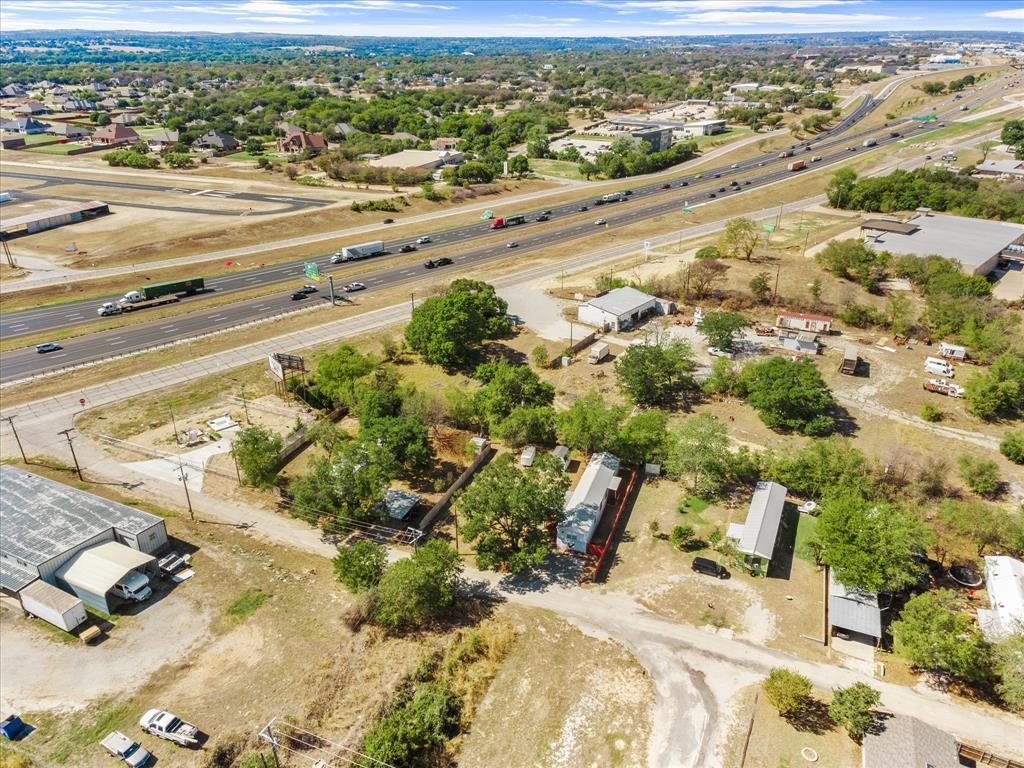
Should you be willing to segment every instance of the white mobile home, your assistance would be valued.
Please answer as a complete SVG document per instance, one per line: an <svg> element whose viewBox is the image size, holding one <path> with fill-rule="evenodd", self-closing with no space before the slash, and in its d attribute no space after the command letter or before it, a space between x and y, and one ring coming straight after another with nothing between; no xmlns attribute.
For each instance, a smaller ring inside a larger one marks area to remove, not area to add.
<svg viewBox="0 0 1024 768"><path fill-rule="evenodd" d="M786 487L774 482L759 481L756 486L744 524L731 523L727 530L726 537L735 541L738 552L744 556L741 560L741 565L755 575L765 575L772 559L780 525L787 492Z"/></svg>
<svg viewBox="0 0 1024 768"><path fill-rule="evenodd" d="M570 495L565 505L563 520L557 526L557 544L559 548L585 553L593 535L601 519L609 493L614 493L619 487L620 479L617 475L619 467L619 459L611 453L599 453L593 455L577 486Z"/></svg>

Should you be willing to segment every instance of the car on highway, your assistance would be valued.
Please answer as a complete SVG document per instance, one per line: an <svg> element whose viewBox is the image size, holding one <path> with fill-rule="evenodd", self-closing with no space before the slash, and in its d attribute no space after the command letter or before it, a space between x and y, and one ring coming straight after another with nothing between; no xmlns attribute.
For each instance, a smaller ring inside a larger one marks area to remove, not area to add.
<svg viewBox="0 0 1024 768"><path fill-rule="evenodd" d="M550 210L545 210L541 212L541 215L548 216L552 215L552 211Z"/></svg>
<svg viewBox="0 0 1024 768"><path fill-rule="evenodd" d="M740 182L736 180L732 180L729 186L733 187L737 187L740 186Z"/></svg>
<svg viewBox="0 0 1024 768"><path fill-rule="evenodd" d="M735 163L730 166L731 169L736 169L738 168L738 164ZM716 177L717 179L717 176Z"/></svg>
<svg viewBox="0 0 1024 768"><path fill-rule="evenodd" d="M671 188L671 184L670 183L666 183L661 186L661 189L667 189Z"/></svg>
<svg viewBox="0 0 1024 768"><path fill-rule="evenodd" d="M431 242L431 238L428 236L422 236L417 239L417 244L427 244Z"/></svg>
<svg viewBox="0 0 1024 768"><path fill-rule="evenodd" d="M684 181L682 182L681 182L680 186L684 187L688 186L689 182L685 181Z"/></svg>
<svg viewBox="0 0 1024 768"><path fill-rule="evenodd" d="M719 177L720 179L721 175L720 173L716 173L715 175L714 173L714 178L718 179Z"/></svg>
<svg viewBox="0 0 1024 768"><path fill-rule="evenodd" d="M857 151L857 147L855 146L848 146L845 151L851 152L855 152Z"/></svg>
<svg viewBox="0 0 1024 768"><path fill-rule="evenodd" d="M506 243L506 248L516 248L519 246L518 242L514 241L509 241L511 242Z"/></svg>
<svg viewBox="0 0 1024 768"><path fill-rule="evenodd" d="M594 224L599 226L607 224L607 220L603 218L600 218L596 220L595 219Z"/></svg>
<svg viewBox="0 0 1024 768"><path fill-rule="evenodd" d="M549 220L549 215L545 214L541 214L537 217L536 221L539 222L544 222Z"/></svg>
<svg viewBox="0 0 1024 768"><path fill-rule="evenodd" d="M344 285L344 292L355 292L364 290L366 287L364 283L358 282L352 282Z"/></svg>
<svg viewBox="0 0 1024 768"><path fill-rule="evenodd" d="M453 263L451 259L447 257L443 257L435 260L429 260L423 264L426 269L433 269L438 267L443 266L449 265Z"/></svg>
<svg viewBox="0 0 1024 768"><path fill-rule="evenodd" d="M725 187L720 187L718 190L719 193L722 193L727 191Z"/></svg>
<svg viewBox="0 0 1024 768"><path fill-rule="evenodd" d="M822 156L815 156L811 158L811 162L819 162L823 159Z"/></svg>
<svg viewBox="0 0 1024 768"><path fill-rule="evenodd" d="M416 246L411 244L407 244L400 247L399 251L402 253L406 253L413 252L417 250Z"/></svg>
<svg viewBox="0 0 1024 768"><path fill-rule="evenodd" d="M631 196L633 193L633 191L631 190L625 190L623 193L624 196Z"/></svg>
<svg viewBox="0 0 1024 768"><path fill-rule="evenodd" d="M50 342L42 343L35 346L37 353L47 353L57 351L63 348L58 344Z"/></svg>
<svg viewBox="0 0 1024 768"><path fill-rule="evenodd" d="M743 182L744 186L748 186L752 183L751 182L750 180L746 180Z"/></svg>
<svg viewBox="0 0 1024 768"><path fill-rule="evenodd" d="M292 301L297 301L302 300L307 298L309 294L302 290L298 290L291 293L290 297Z"/></svg>
<svg viewBox="0 0 1024 768"><path fill-rule="evenodd" d="M588 206L586 205L581 205L577 210L581 212L584 212L589 210Z"/></svg>
<svg viewBox="0 0 1024 768"><path fill-rule="evenodd" d="M384 224L390 224L394 223L394 219L392 218L386 218L381 222Z"/></svg>
<svg viewBox="0 0 1024 768"><path fill-rule="evenodd" d="M318 292L319 288L311 284L307 284L303 286L298 290L306 294L310 294Z"/></svg>
<svg viewBox="0 0 1024 768"><path fill-rule="evenodd" d="M716 193L712 192L713 193L708 193L707 197L710 199L713 199L717 197Z"/></svg>

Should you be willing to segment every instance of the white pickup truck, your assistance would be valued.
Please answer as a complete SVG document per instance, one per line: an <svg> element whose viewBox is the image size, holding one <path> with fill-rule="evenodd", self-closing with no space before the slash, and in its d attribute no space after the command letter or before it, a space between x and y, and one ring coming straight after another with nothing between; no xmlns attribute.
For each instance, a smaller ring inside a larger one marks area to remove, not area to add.
<svg viewBox="0 0 1024 768"><path fill-rule="evenodd" d="M101 745L107 752L123 761L131 768L141 768L149 762L151 756L148 751L119 731L114 731L101 741Z"/></svg>
<svg viewBox="0 0 1024 768"><path fill-rule="evenodd" d="M146 732L163 739L188 747L198 746L199 741L199 732L197 727L186 722L169 712L161 710L153 709L146 712L139 721L140 727Z"/></svg>

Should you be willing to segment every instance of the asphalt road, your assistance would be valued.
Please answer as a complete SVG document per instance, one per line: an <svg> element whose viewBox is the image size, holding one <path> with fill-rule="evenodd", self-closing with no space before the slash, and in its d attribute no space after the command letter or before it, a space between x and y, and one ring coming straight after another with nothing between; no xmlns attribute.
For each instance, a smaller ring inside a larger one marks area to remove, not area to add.
<svg viewBox="0 0 1024 768"><path fill-rule="evenodd" d="M593 234L597 217L606 219L609 227L629 224L694 205L714 202L707 196L713 192L718 200L794 176L786 167L791 158L753 159L728 166L673 180L671 189L662 189L664 182L633 187L633 195L625 202L607 204L579 214L579 202L552 207L552 221L546 224L531 223L493 232L486 221L433 234L428 248L482 239L481 245L453 256L454 264L428 273L422 265L424 253L410 254L407 262L384 269L372 270L372 261L365 262L366 274L345 277L366 284L366 292L420 280L426 274L455 277L462 267L508 258L506 243L514 239L519 244L516 252L526 252ZM0 356L0 383L54 369L100 359L119 353L135 351L284 312L318 301L328 301L326 283L318 294L302 301L290 300L291 286L279 294L204 310L199 305L194 312L67 339L65 349L42 355L30 348L15 350ZM798 146L794 159L823 158L814 167L837 164L856 154L864 137L874 137L880 147L935 129L935 125L908 121L836 137L837 133L851 128L878 105L867 98L842 124L810 141L810 152ZM97 300L21 311L0 317L0 333L6 338L85 322L95 317ZM216 292L231 292L292 279L303 282L301 261L218 277L207 282ZM954 102L952 109L937 113L942 120L958 113L961 105L971 106L990 97L992 86ZM322 274L329 274L329 255L318 259ZM386 247L393 251L410 240L387 242ZM733 178L740 185L734 189L728 185ZM184 301L201 303L201 296ZM898 130L899 138L888 135ZM539 211L527 215L534 219Z"/></svg>
<svg viewBox="0 0 1024 768"><path fill-rule="evenodd" d="M28 190L11 190L14 200L53 199L49 196L35 194L37 190L68 185L79 185L92 187L131 190L148 193L166 193L186 195L197 200L208 198L237 200L262 203L279 204L274 210L254 212L250 215L280 214L308 208L322 207L337 201L330 200L252 193L213 189L199 190L161 184L149 184L137 182L63 176L53 173L31 173L0 170L1 176L42 182ZM130 201L112 203L132 207L156 208L191 213L238 216L240 212L214 208L178 206L163 206ZM59 196L55 199L88 200L93 198Z"/></svg>

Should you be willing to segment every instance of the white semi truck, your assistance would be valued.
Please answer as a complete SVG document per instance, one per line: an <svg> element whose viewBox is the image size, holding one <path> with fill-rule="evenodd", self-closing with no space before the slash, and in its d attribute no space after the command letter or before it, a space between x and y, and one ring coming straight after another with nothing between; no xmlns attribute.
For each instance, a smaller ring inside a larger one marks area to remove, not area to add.
<svg viewBox="0 0 1024 768"><path fill-rule="evenodd" d="M340 255L340 261L344 262L370 258L382 255L386 252L383 241L374 241L343 248Z"/></svg>

